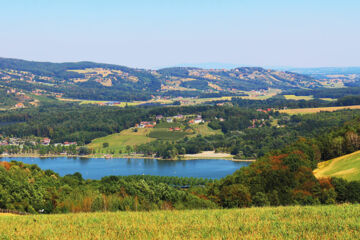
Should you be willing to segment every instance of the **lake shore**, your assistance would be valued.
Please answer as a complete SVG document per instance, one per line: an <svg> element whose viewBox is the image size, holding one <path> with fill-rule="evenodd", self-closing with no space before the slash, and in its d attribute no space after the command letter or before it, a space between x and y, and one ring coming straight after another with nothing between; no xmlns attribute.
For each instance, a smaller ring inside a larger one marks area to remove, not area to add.
<svg viewBox="0 0 360 240"><path fill-rule="evenodd" d="M137 154L130 155L126 154L113 154L115 155L107 154L81 155L73 155L51 154L41 155L36 153L26 154L5 154L0 155L0 159L3 158L58 158L62 157L71 158L107 158L111 159L111 158L146 159L169 160L180 161L208 159L213 159L226 160L240 162L254 162L256 159L234 159L232 154L224 153L216 153L213 151L206 151L201 153L195 154L189 154L181 155L176 159L166 159L155 157L144 156Z"/></svg>

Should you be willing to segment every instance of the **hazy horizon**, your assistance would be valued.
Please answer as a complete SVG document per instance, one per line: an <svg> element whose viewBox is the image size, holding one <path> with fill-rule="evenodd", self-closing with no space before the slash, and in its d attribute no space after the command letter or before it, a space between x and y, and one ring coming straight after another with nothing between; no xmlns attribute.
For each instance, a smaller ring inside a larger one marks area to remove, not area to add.
<svg viewBox="0 0 360 240"><path fill-rule="evenodd" d="M270 68L285 67L289 68L350 67L360 66L360 31L356 31L360 22L360 2L353 0L286 1L282 0L269 1L261 0L228 1L210 0L176 0L172 1L156 0L150 2L145 0L123 1L107 0L103 1L85 0L72 1L68 0L58 1L36 0L3 0L1 9L0 22L1 31L0 50L2 57L22 59L35 61L60 62L89 61L122 65L133 67L151 69L183 65L216 64L240 66L257 66Z"/></svg>

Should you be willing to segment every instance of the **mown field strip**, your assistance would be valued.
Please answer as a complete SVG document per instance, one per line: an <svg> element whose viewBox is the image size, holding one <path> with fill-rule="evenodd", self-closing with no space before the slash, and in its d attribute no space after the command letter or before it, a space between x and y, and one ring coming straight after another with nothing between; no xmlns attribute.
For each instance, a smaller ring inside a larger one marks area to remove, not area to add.
<svg viewBox="0 0 360 240"><path fill-rule="evenodd" d="M360 105L356 105L352 106L348 106L330 107L312 108L305 108L291 109L279 110L279 112L283 113L292 114L290 115L297 114L304 114L317 113L323 111L333 112L334 111L346 109L360 109Z"/></svg>

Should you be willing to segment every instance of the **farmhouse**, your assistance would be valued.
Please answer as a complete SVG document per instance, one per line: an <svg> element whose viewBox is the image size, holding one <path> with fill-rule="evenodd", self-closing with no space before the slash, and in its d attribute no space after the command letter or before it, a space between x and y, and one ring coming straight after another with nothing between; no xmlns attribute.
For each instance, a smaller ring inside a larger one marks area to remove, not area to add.
<svg viewBox="0 0 360 240"><path fill-rule="evenodd" d="M203 123L205 121L201 118L196 118L194 121L195 124Z"/></svg>
<svg viewBox="0 0 360 240"><path fill-rule="evenodd" d="M156 124L156 122L151 122L143 121L137 126L140 128L153 128Z"/></svg>
<svg viewBox="0 0 360 240"><path fill-rule="evenodd" d="M157 115L156 118L156 120L160 120L163 119L163 115Z"/></svg>
<svg viewBox="0 0 360 240"><path fill-rule="evenodd" d="M48 138L44 138L41 140L41 144L44 145L49 145L51 141L52 140Z"/></svg>
<svg viewBox="0 0 360 240"><path fill-rule="evenodd" d="M20 102L16 104L15 107L18 108L24 108L25 107L23 103Z"/></svg>
<svg viewBox="0 0 360 240"><path fill-rule="evenodd" d="M64 142L63 146L66 146L75 145L78 143L76 142L66 142L68 141Z"/></svg>

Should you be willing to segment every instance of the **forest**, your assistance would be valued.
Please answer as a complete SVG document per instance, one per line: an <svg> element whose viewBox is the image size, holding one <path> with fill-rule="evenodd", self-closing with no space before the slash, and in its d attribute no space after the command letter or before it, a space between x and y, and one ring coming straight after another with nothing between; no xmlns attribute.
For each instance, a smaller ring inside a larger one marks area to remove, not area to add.
<svg viewBox="0 0 360 240"><path fill-rule="evenodd" d="M81 174L77 173L63 177L50 170L42 170L35 165L29 165L18 162L2 162L0 168L0 208L11 209L34 213L44 209L44 213L139 210L225 208L259 206L300 205L327 204L360 201L360 182L354 181L350 182L336 178L316 179L312 172L319 162L353 152L360 149L360 112L355 110L346 110L303 115L289 115L270 110L263 111L235 106L216 106L204 105L184 107L127 107L123 109L111 107L99 107L90 105L60 104L49 103L46 107L8 111L0 113L0 122L9 124L2 125L0 129L5 136L28 136L49 137L55 141L78 141L84 144L94 138L127 129L139 121L153 120L155 115L172 116L179 114L201 114L211 128L220 129L222 134L207 136L186 137L176 141L156 141L136 147L135 151L148 155L155 154L164 158L173 158L185 153L194 153L206 150L230 152L240 158L257 158L256 162L220 180L193 179L149 176L110 176L97 180L83 179ZM86 154L88 150L83 146L77 150ZM261 119L253 127L251 119ZM73 146L67 151L77 151ZM44 145L43 149L52 148Z"/></svg>
<svg viewBox="0 0 360 240"><path fill-rule="evenodd" d="M338 127L329 133L321 135L316 138L300 138L295 142L279 149L275 149L267 153L255 162L218 181L212 181L167 177L145 176L132 176L126 177L108 176L98 180L83 179L80 172L62 177L50 170L42 170L36 166L13 161L0 163L0 208L18 210L33 213L41 212L50 213L113 211L141 211L175 209L231 208L258 206L311 205L342 203L355 203L360 201L360 181L348 181L337 178L326 178L316 179L312 171L316 166L318 162L330 157L359 149L359 136L360 132L359 119L347 122L343 127ZM185 183L188 188L181 188Z"/></svg>

